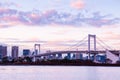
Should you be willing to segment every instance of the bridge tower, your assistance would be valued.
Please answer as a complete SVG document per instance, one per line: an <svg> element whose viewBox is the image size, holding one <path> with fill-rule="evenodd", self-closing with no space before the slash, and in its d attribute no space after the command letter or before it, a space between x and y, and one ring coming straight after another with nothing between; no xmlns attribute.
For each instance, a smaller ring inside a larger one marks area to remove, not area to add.
<svg viewBox="0 0 120 80"><path fill-rule="evenodd" d="M96 51L96 35L94 35L88 34L88 59L90 59L90 57L91 45L90 46L91 42L91 38L93 38L94 42L94 51Z"/></svg>
<svg viewBox="0 0 120 80"><path fill-rule="evenodd" d="M34 51L36 55L39 54L40 54L40 44L34 44Z"/></svg>

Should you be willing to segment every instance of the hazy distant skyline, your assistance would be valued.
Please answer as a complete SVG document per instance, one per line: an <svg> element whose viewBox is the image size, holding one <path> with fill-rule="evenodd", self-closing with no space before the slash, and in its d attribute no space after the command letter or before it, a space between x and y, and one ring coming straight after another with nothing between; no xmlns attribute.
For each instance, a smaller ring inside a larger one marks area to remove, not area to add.
<svg viewBox="0 0 120 80"><path fill-rule="evenodd" d="M45 48L49 50L50 48L53 49L57 48L58 49L64 49L64 47L69 46L72 41L72 44L82 39L89 34L95 34L103 40L109 45L115 48L116 49L120 49L120 10L119 12L120 4L119 6L120 1L118 0L23 0L2 0L4 1L0 1L0 39L1 43L7 42L8 45L18 44L17 41L19 41L20 45L32 45L35 43L39 43L41 44L43 48ZM27 43L29 42L34 42L32 43Z"/></svg>

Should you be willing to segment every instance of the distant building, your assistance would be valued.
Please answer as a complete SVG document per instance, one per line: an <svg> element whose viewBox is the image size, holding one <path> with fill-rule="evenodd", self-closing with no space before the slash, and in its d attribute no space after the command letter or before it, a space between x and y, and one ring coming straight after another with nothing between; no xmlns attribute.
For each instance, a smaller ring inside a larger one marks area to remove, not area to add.
<svg viewBox="0 0 120 80"><path fill-rule="evenodd" d="M12 46L12 58L17 58L18 56L19 49L18 46Z"/></svg>
<svg viewBox="0 0 120 80"><path fill-rule="evenodd" d="M30 54L30 50L28 49L23 49L23 56L29 56Z"/></svg>
<svg viewBox="0 0 120 80"><path fill-rule="evenodd" d="M100 62L101 63L105 63L107 58L106 59L106 55L102 54L97 54L96 57L96 61ZM112 61L108 59L107 61Z"/></svg>
<svg viewBox="0 0 120 80"><path fill-rule="evenodd" d="M7 56L7 46L4 46L0 45L0 59L2 59L2 58Z"/></svg>

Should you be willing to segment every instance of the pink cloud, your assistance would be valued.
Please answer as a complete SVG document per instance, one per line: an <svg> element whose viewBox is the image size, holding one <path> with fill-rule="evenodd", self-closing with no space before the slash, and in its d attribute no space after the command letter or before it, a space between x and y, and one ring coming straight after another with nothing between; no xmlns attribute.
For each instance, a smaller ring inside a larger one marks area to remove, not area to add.
<svg viewBox="0 0 120 80"><path fill-rule="evenodd" d="M5 8L1 8L0 6L0 14L7 13L9 12L9 10Z"/></svg>
<svg viewBox="0 0 120 80"><path fill-rule="evenodd" d="M22 25L26 25L30 26L37 25L46 25L50 24L54 25L52 24L58 25L62 25L77 26L82 25L82 23L84 23L94 26L100 27L105 25L109 25L118 23L120 20L119 18L115 18L107 19L106 16L102 15L99 13L93 14L93 17L83 17L77 14L81 14L79 13L76 14L78 15L73 15L69 13L60 13L55 10L50 10L39 13L36 13L32 11L25 12L23 11L19 11L14 9L4 8L0 7L0 25L4 27L5 26L10 26L19 25L17 24ZM75 4L77 5L84 4L79 2L81 0L77 1L74 3L73 2L73 6ZM79 8L80 10L80 7Z"/></svg>
<svg viewBox="0 0 120 80"><path fill-rule="evenodd" d="M11 15L13 16L5 16L1 18L0 19L2 21L0 27L12 26L20 24L18 25L23 24L25 25L29 23L25 21L24 22L23 18L20 17L15 15Z"/></svg>
<svg viewBox="0 0 120 80"><path fill-rule="evenodd" d="M82 0L76 0L78 1L71 2L71 6L72 8L81 9L83 8L85 4L84 3Z"/></svg>
<svg viewBox="0 0 120 80"><path fill-rule="evenodd" d="M42 15L42 16L47 17L48 17L55 14L56 13L58 13L54 10L47 10L49 11L45 11Z"/></svg>
<svg viewBox="0 0 120 80"><path fill-rule="evenodd" d="M98 27L103 25L104 24L109 24L111 21L108 19L98 19L100 20L91 19L89 20L88 18L87 23L88 23L94 26L98 26Z"/></svg>

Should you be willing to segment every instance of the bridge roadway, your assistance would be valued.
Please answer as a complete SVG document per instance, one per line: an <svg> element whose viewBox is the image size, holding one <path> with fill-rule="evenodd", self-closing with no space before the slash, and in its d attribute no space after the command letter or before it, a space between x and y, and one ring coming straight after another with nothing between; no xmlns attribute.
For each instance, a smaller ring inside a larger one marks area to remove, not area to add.
<svg viewBox="0 0 120 80"><path fill-rule="evenodd" d="M36 55L33 56L36 57L47 56L50 55L61 54L74 53L80 53L84 54L85 53L90 53L87 51L57 51L53 52L49 52ZM103 54L107 52L105 51L90 51L91 54L94 54L103 53Z"/></svg>

